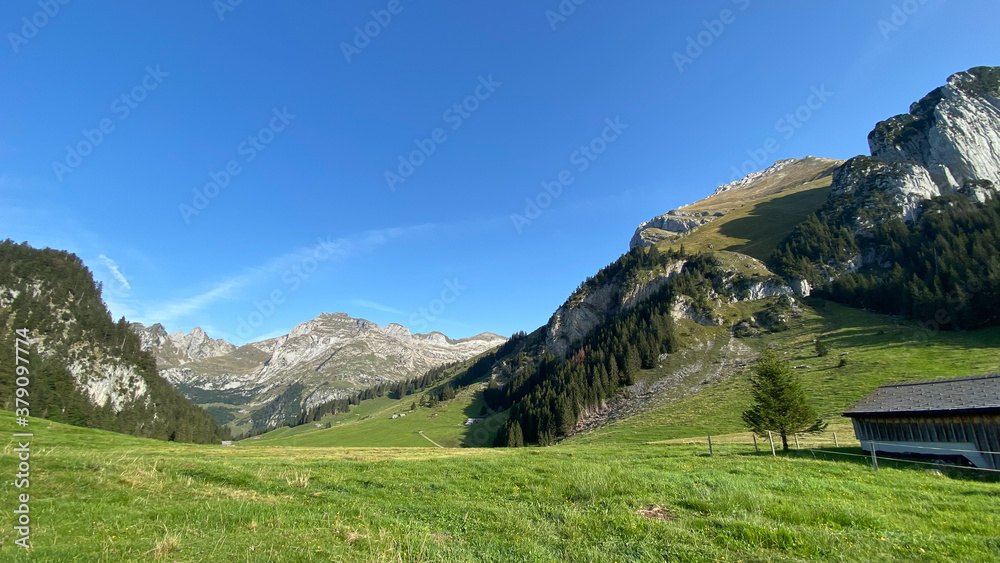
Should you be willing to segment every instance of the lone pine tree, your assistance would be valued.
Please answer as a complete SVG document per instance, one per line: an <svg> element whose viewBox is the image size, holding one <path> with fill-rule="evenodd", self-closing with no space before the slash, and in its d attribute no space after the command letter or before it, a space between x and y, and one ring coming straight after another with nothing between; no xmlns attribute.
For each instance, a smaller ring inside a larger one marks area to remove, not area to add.
<svg viewBox="0 0 1000 563"><path fill-rule="evenodd" d="M805 393L787 365L772 350L767 350L759 358L750 379L754 404L742 414L742 419L750 429L756 433L777 432L781 436L783 449L788 450L788 434L800 432L820 432L826 427L826 423L819 419L815 409L808 403Z"/></svg>

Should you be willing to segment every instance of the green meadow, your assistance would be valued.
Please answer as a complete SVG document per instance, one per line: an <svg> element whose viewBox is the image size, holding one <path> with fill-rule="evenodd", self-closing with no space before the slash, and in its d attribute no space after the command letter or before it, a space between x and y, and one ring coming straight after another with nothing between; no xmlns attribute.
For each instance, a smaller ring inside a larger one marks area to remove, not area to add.
<svg viewBox="0 0 1000 563"><path fill-rule="evenodd" d="M701 447L678 445L565 446L517 449L225 447L163 443L32 419L31 551L13 545L13 501L18 491L5 479L0 491L9 516L3 519L0 559L13 562L212 561L581 561L996 561L1000 556L1000 514L996 508L1000 484L974 476L885 465L875 473L864 459L822 460L802 451L776 457L746 453L739 447L709 458ZM15 473L13 445L6 446L0 461L0 472ZM0 424L12 429L13 417L4 411Z"/></svg>

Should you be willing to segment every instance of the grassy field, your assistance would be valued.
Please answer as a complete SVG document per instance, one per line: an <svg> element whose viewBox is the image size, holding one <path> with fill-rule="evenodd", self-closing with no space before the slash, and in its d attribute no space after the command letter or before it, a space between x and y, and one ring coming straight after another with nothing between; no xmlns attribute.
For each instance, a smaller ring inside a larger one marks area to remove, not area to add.
<svg viewBox="0 0 1000 563"><path fill-rule="evenodd" d="M8 515L1 522L0 560L13 562L212 561L597 561L996 561L1000 556L999 483L910 468L871 470L866 461L819 461L808 455L702 455L701 449L682 445L576 446L506 450L417 448L386 449L291 448L287 447L230 448L162 443L32 419L31 487L32 551L13 545L12 513L17 489L6 479L0 489ZM13 446L7 445L0 460L0 472L15 474ZM15 428L11 413L1 412L0 427Z"/></svg>

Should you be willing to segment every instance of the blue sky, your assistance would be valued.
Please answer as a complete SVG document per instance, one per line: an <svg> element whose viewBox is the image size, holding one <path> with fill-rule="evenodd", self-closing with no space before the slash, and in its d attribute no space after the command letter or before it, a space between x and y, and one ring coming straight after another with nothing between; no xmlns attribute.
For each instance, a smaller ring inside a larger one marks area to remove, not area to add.
<svg viewBox="0 0 1000 563"><path fill-rule="evenodd" d="M625 251L637 223L702 197L734 178L739 167L764 168L776 159L809 155L844 158L867 152L866 135L877 121L901 112L953 73L973 66L1000 64L997 2L925 0L824 3L742 0L706 2L467 2L375 1L274 3L201 0L165 3L120 1L18 0L0 5L0 90L0 236L77 252L102 283L113 315L186 332L195 326L238 343L277 335L326 311L463 337L486 331L508 334L541 326L579 283ZM811 100L805 120L781 121Z"/></svg>

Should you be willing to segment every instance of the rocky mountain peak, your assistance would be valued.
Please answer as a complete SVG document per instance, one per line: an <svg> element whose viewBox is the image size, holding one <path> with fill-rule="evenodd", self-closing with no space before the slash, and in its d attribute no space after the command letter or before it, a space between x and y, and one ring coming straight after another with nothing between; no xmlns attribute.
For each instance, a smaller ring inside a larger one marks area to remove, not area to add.
<svg viewBox="0 0 1000 563"><path fill-rule="evenodd" d="M1000 182L1000 67L977 67L950 76L945 85L934 90L910 106L909 113L895 116L878 123L868 136L871 157L860 156L850 160L834 178L832 196L852 194L857 208L863 208L870 197L887 196L892 208L882 214L896 215L909 221L918 218L924 200L942 195L959 194L981 202L995 194ZM862 229L881 217L870 218L864 213L856 228Z"/></svg>
<svg viewBox="0 0 1000 563"><path fill-rule="evenodd" d="M751 173L739 180L717 187L712 195L718 195L725 192L733 190L744 189L752 186L758 181L766 177L774 174L780 171L789 165L799 162L799 159L792 158L777 161L766 169Z"/></svg>
<svg viewBox="0 0 1000 563"><path fill-rule="evenodd" d="M505 342L506 338L487 333L455 341L436 331L426 335L414 334L405 326L395 323L382 327L373 322L338 312L321 314L311 320L296 325L287 335L250 344L223 354L182 363L161 363L161 373L172 383L183 387L195 403L225 404L232 415L231 425L240 431L281 423L286 415L333 399L344 398L357 390L377 384L413 378L443 364L471 358ZM158 358L169 345L183 351L195 342L214 342L199 329L195 329L176 345L171 339L157 351Z"/></svg>
<svg viewBox="0 0 1000 563"><path fill-rule="evenodd" d="M203 360L228 354L236 350L236 346L222 339L212 339L199 327L195 327L186 336L181 329L169 335L163 326L158 323L146 327L140 323L130 323L131 328L139 335L143 350L154 352L159 366L178 366L189 362Z"/></svg>

